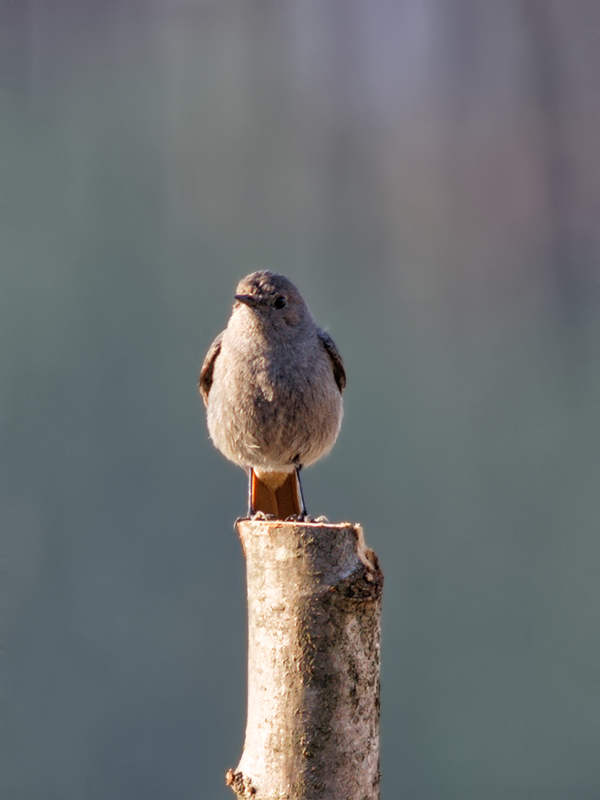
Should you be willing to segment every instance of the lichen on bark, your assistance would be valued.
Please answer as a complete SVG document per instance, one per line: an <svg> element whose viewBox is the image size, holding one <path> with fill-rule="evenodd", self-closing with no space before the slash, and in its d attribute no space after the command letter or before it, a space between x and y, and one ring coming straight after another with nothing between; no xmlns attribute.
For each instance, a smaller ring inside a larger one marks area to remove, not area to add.
<svg viewBox="0 0 600 800"><path fill-rule="evenodd" d="M249 642L248 665L248 713L244 750L238 769L229 771L227 781L239 798L262 800L375 800L379 797L379 677L380 617L383 577L374 553L366 548L360 525L241 520L237 526L247 560Z"/></svg>

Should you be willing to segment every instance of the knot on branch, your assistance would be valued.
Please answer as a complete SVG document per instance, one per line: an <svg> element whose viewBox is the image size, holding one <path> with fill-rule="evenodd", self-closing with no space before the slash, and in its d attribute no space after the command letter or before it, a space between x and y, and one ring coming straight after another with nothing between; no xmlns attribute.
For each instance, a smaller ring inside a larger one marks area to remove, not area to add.
<svg viewBox="0 0 600 800"><path fill-rule="evenodd" d="M330 591L352 600L359 601L372 601L380 598L383 590L383 576L376 554L371 550L367 550L365 562L348 576L330 587Z"/></svg>
<svg viewBox="0 0 600 800"><path fill-rule="evenodd" d="M250 800L255 797L257 789L252 784L250 779L241 772L235 772L230 768L226 774L226 785L231 787L238 797L242 800Z"/></svg>

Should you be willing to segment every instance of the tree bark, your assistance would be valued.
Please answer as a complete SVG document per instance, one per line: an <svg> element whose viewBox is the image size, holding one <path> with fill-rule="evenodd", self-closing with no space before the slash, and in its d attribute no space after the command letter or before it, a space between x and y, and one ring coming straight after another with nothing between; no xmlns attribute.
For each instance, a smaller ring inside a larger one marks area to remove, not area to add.
<svg viewBox="0 0 600 800"><path fill-rule="evenodd" d="M228 771L227 782L239 798L258 800L377 800L379 796L379 710L380 618L383 578L375 554L366 548L360 525L244 520L237 525L247 561L249 641L248 654L248 716L243 754L237 769Z"/></svg>

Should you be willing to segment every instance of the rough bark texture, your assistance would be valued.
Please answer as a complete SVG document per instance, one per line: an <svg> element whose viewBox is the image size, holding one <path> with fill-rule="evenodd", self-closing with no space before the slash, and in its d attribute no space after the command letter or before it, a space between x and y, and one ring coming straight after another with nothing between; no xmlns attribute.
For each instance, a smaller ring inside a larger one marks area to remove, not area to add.
<svg viewBox="0 0 600 800"><path fill-rule="evenodd" d="M379 796L379 685L380 609L383 578L374 553L366 548L360 526L270 521L241 520L237 527L247 558L249 633L248 674L248 714L244 750L238 769L228 771L227 780L239 798L258 800L377 800Z"/></svg>

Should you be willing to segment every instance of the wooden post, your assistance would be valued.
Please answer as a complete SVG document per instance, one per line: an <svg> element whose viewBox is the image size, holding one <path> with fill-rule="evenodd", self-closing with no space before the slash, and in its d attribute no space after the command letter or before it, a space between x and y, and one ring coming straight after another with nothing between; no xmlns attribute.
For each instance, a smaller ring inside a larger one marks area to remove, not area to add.
<svg viewBox="0 0 600 800"><path fill-rule="evenodd" d="M379 800L379 714L380 618L383 578L375 554L366 548L361 527L349 524L330 524L253 520L241 520L237 527L247 559L249 643L248 654L248 711L244 751L237 769L228 771L227 782L241 800Z"/></svg>

